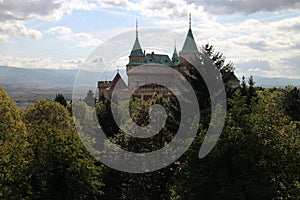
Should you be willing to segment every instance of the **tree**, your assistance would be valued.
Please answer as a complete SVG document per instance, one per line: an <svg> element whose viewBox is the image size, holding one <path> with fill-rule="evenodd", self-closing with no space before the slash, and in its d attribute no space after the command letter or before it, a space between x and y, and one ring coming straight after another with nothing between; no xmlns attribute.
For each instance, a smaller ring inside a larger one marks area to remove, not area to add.
<svg viewBox="0 0 300 200"><path fill-rule="evenodd" d="M253 122L252 128L257 137L259 142L262 147L262 156L258 163L258 168L267 170L267 177L273 186L272 191L271 190L274 199L297 199L299 195L300 185L300 172L299 168L300 158L300 145L299 130L294 123L291 123L289 117L284 115L284 111L280 107L278 100L281 93L276 90L272 92L265 90L264 93L259 93L260 98L258 99L258 103L254 106L251 118Z"/></svg>
<svg viewBox="0 0 300 200"><path fill-rule="evenodd" d="M195 142L186 154L186 161L182 163L178 169L177 180L172 190L172 199L196 199L200 197L203 199L297 199L299 188L299 170L296 166L300 163L299 132L294 124L291 124L289 120L278 107L277 98L278 93L271 93L265 90L264 93L258 93L259 97L256 102L252 101L251 108L247 104L247 97L237 93L233 99L229 100L230 108L227 113L226 123L222 135L213 151L205 158L201 160L198 159L198 154L199 146L202 142L203 136L205 129L201 128L201 134L197 137Z"/></svg>
<svg viewBox="0 0 300 200"><path fill-rule="evenodd" d="M206 72L205 70L209 67L215 67L219 70L220 74L215 77L211 77L218 79L222 78L224 84L227 97L230 98L234 94L234 90L229 83L234 75L234 70L232 62L226 62L226 60L222 53L216 52L213 46L209 44L205 44L207 45L202 46L201 53L203 60L203 65L204 73ZM198 99L201 116L201 121L203 128L207 128L210 121L211 107L210 95L214 96L219 94L209 94L209 92L205 82L203 78L195 68L192 64L189 64L187 68L189 73L185 73L183 72L187 79L191 84L196 95ZM218 91L213 91L216 92Z"/></svg>
<svg viewBox="0 0 300 200"><path fill-rule="evenodd" d="M84 102L89 106L94 107L95 105L96 99L93 92L91 91L93 90L89 90L87 93L87 95L84 99Z"/></svg>
<svg viewBox="0 0 300 200"><path fill-rule="evenodd" d="M96 162L86 150L82 144L74 128L71 117L66 109L57 102L50 102L41 100L24 110L23 117L29 133L29 143L34 155L31 167L32 199L91 199L98 198L102 192L101 189L102 183L100 177L101 171L101 167L95 165Z"/></svg>
<svg viewBox="0 0 300 200"><path fill-rule="evenodd" d="M246 84L245 78L243 75L242 79L241 88L240 86L241 95L243 96L247 96L248 90L248 88Z"/></svg>
<svg viewBox="0 0 300 200"><path fill-rule="evenodd" d="M252 186L259 183L255 180L256 176L253 175L253 166L255 166L255 162L253 161L257 155L257 146L254 139L248 136L249 120L249 109L246 103L246 98L237 93L233 99L229 99L229 109L227 113L226 123L221 136L217 144L212 151L205 158L201 159L198 158L199 147L201 146L206 130L201 124L200 127L200 133L196 138L194 142L184 156L185 158L177 169L176 180L175 184L172 188L172 199L198 199L199 197L202 199L244 199L248 196L250 198L257 199L256 195L252 190Z"/></svg>
<svg viewBox="0 0 300 200"><path fill-rule="evenodd" d="M62 106L67 107L67 102L64 97L61 93L57 93L59 94L56 94L56 96L54 100L55 101L61 104Z"/></svg>
<svg viewBox="0 0 300 200"><path fill-rule="evenodd" d="M105 192L104 199L169 199L170 194L169 189L170 185L174 182L173 175L175 166L173 163L172 165L154 172L142 174L134 174L119 172L113 169L107 169L104 177L105 185L104 190ZM160 104L165 107L168 116L166 126L155 136L148 138L138 138L132 137L126 134L121 130L111 137L110 140L114 143L119 145L124 149L128 151L143 153L153 151L164 147L172 138L176 133L180 119L176 116L178 111L176 107L179 103L172 97L170 97L171 104L165 99L158 95L149 100L135 99L130 101L129 107L132 120L137 124L141 126L146 125L150 122L149 111L150 106L154 104ZM127 119L124 119L125 123L121 128L125 128L127 130L132 130L131 120ZM110 116L103 112L98 113L99 117ZM122 107L122 101L118 104ZM103 106L101 103L97 106ZM155 117L153 118L157 119L160 117Z"/></svg>
<svg viewBox="0 0 300 200"><path fill-rule="evenodd" d="M284 110L287 115L291 117L292 120L296 121L300 121L300 89L296 88L298 87L291 88L289 87L285 89L283 103Z"/></svg>
<svg viewBox="0 0 300 200"><path fill-rule="evenodd" d="M222 75L222 78L226 88L225 88L227 93L231 93L230 88L227 84L230 80L231 79L233 74L234 74L234 65L231 61L227 62L225 57L222 53L218 52L216 52L213 46L209 44L205 44L207 45L202 46L202 51L208 54L213 63L219 70Z"/></svg>
<svg viewBox="0 0 300 200"><path fill-rule="evenodd" d="M111 101L109 100L103 100L103 101L98 103L96 106L96 112L99 123L101 127L104 132L108 137L112 137L113 136L119 132L119 128L114 119L113 116L111 109Z"/></svg>
<svg viewBox="0 0 300 200"><path fill-rule="evenodd" d="M27 135L26 128L24 124L21 119L20 112L16 106L0 86L0 199L24 199L28 198L29 193L30 189L30 177L28 171L29 164L31 160L31 152L27 140Z"/></svg>
<svg viewBox="0 0 300 200"><path fill-rule="evenodd" d="M256 91L254 86L255 84L253 76L250 76L248 82L249 86L248 93L248 104L250 104L251 100L255 98L256 97L257 97Z"/></svg>

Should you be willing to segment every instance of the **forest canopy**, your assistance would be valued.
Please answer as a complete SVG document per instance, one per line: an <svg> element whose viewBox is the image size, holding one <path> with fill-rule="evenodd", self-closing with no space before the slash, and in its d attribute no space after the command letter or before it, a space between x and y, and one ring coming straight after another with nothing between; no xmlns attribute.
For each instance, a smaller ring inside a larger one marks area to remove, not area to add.
<svg viewBox="0 0 300 200"><path fill-rule="evenodd" d="M210 45L202 47L211 57L222 74L225 84L227 96L227 111L225 124L221 136L213 150L203 159L198 159L198 152L206 133L210 119L211 110L206 87L200 75L193 72L193 68L188 69L193 76L186 75L195 90L198 100L200 101L201 115L198 132L192 144L183 156L165 168L149 173L137 174L121 172L107 167L93 157L84 145L78 134L81 129L75 130L74 120L78 120L72 114L72 102L67 102L61 93L57 94L54 100L40 100L22 110L17 107L4 90L0 86L0 199L146 199L184 200L211 199L299 199L300 192L300 88L290 86L283 88L264 88L255 86L255 77L250 77L248 81L243 78L238 88L230 88L226 81L233 73L233 63L226 63L223 55L214 51ZM149 123L149 108L155 103L162 105L168 112L167 124L158 135L149 139L140 139L129 137L115 124L110 107L112 102L108 99L95 100L93 92L89 91L86 98L77 102L76 106L81 109L82 115L89 115L95 111L97 115L97 119L101 127L112 142L131 152L147 152L164 147L174 138L180 122L180 109L176 98L167 98L157 95L148 100L134 99L130 100L131 117L133 121L140 125L145 125ZM89 141L89 151L93 148L95 138L87 133L83 133ZM96 108L92 107L96 101ZM126 128L130 129L129 122Z"/></svg>

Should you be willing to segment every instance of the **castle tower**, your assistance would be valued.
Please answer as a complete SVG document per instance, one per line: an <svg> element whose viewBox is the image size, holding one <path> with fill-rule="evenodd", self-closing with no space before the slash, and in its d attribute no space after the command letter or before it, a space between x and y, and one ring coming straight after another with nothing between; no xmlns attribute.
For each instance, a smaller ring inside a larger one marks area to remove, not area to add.
<svg viewBox="0 0 300 200"><path fill-rule="evenodd" d="M179 61L179 59L176 48L176 43L175 41L175 46L172 58L173 65L176 66L178 65Z"/></svg>
<svg viewBox="0 0 300 200"><path fill-rule="evenodd" d="M136 21L136 37L134 45L131 52L129 56L129 62L126 66L126 70L127 72L134 67L137 66L144 64L145 60L145 56L140 45L138 37L138 21Z"/></svg>
<svg viewBox="0 0 300 200"><path fill-rule="evenodd" d="M189 65L189 62L185 59L183 57L187 58L191 57L195 54L198 54L199 52L197 48L196 42L195 42L191 27L191 12L189 15L189 28L188 33L185 40L182 50L182 51L179 52L179 68L183 71L188 72L187 66Z"/></svg>
<svg viewBox="0 0 300 200"><path fill-rule="evenodd" d="M189 15L189 28L188 33L186 38L181 52L179 53L182 54L191 54L198 53L197 45L196 45L192 31L191 26L191 12Z"/></svg>

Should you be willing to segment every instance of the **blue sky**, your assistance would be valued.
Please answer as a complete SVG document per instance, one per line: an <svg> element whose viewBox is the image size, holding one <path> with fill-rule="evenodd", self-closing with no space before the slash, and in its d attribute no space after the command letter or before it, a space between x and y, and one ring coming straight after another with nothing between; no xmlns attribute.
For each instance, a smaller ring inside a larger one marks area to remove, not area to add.
<svg viewBox="0 0 300 200"><path fill-rule="evenodd" d="M235 63L236 73L239 77L243 75L258 75L268 77L279 77L300 78L300 2L293 0L144 0L138 1L118 0L0 0L0 65L20 67L35 68L77 69L96 48L114 36L127 31L134 31L136 18L139 18L139 28L161 28L180 33L186 35L188 27L188 13L192 12L192 27L196 41L199 46L208 42L215 46L216 50L222 52L227 58ZM181 41L177 41L177 50L182 49ZM140 41L143 48L143 35L140 33ZM129 41L134 40L134 35Z"/></svg>

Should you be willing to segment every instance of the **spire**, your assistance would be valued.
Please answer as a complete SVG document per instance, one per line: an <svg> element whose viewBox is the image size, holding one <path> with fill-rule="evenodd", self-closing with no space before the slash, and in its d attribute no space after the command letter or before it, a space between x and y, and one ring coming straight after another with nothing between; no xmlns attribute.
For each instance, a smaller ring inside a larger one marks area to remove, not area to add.
<svg viewBox="0 0 300 200"><path fill-rule="evenodd" d="M130 54L130 56L144 56L143 52L138 39L138 21L136 18L136 37L134 45Z"/></svg>
<svg viewBox="0 0 300 200"><path fill-rule="evenodd" d="M172 59L172 63L173 61L174 65L177 65L179 61L179 59L176 48L176 39L175 41L175 45L173 54Z"/></svg>
<svg viewBox="0 0 300 200"><path fill-rule="evenodd" d="M192 31L191 26L191 13L189 13L189 28L187 36L185 40L183 48L181 52L182 53L198 53L197 45L196 45Z"/></svg>
<svg viewBox="0 0 300 200"><path fill-rule="evenodd" d="M189 13L189 29L191 29L191 13Z"/></svg>
<svg viewBox="0 0 300 200"><path fill-rule="evenodd" d="M136 39L138 39L138 19L136 19Z"/></svg>

